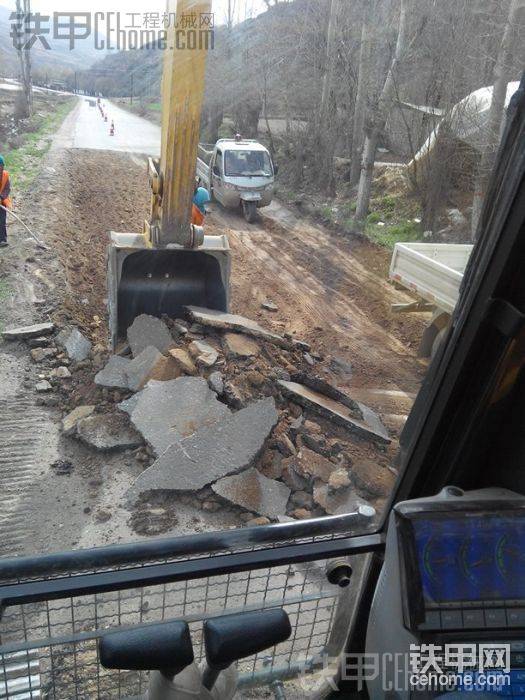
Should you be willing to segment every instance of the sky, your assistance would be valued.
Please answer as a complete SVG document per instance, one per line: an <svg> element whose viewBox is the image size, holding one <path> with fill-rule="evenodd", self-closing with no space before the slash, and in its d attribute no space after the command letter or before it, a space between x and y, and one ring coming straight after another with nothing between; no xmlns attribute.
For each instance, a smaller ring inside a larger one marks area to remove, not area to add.
<svg viewBox="0 0 525 700"><path fill-rule="evenodd" d="M165 0L147 0L149 1L139 0L31 0L32 11L44 14L50 14L56 11L79 12L97 11L131 13L163 12L166 5ZM247 17L254 16L263 10L265 5L263 0L231 0L237 19L242 20ZM216 22L219 24L223 23L227 15L228 0L213 0L212 9L215 15ZM15 0L0 0L0 4L7 6L11 9L15 9Z"/></svg>

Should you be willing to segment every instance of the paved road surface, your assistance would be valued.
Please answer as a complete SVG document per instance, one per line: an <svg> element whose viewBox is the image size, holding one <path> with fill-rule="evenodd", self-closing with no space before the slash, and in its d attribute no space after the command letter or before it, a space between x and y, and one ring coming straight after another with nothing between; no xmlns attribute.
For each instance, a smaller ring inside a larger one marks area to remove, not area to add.
<svg viewBox="0 0 525 700"><path fill-rule="evenodd" d="M160 156L160 127L105 100L101 101L108 116L108 122L104 121L97 106L90 106L90 99L80 97L78 106L75 111L75 122L72 134L72 147L85 149L106 150L145 154L153 156ZM110 136L110 125L112 119L115 125L115 136Z"/></svg>

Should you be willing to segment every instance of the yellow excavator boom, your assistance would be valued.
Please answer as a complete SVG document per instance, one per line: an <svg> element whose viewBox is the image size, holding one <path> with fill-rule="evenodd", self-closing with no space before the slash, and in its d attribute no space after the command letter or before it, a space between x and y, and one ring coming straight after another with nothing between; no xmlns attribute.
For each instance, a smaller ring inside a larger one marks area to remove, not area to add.
<svg viewBox="0 0 525 700"><path fill-rule="evenodd" d="M181 316L184 305L196 305L221 310L228 310L230 263L230 249L226 236L205 235L203 230L190 223L200 129L200 118L204 94L206 55L213 42L206 20L211 16L211 0L176 0L176 23L170 23L163 59L161 153L160 161L149 158L148 171L152 192L150 220L146 221L143 234L111 233L108 258L108 299L111 342L114 348L138 314L147 313L159 317L164 314L173 317Z"/></svg>

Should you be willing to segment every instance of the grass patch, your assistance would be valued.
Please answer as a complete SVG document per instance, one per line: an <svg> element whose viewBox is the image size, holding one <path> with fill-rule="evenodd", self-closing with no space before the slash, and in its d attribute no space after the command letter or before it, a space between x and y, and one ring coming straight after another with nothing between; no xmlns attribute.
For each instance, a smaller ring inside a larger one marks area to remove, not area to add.
<svg viewBox="0 0 525 700"><path fill-rule="evenodd" d="M57 106L55 110L47 114L36 112L30 120L29 130L21 134L22 143L18 148L5 150L6 168L9 172L14 196L25 189L31 184L38 174L41 158L48 152L54 134L75 104L75 100L71 98Z"/></svg>
<svg viewBox="0 0 525 700"><path fill-rule="evenodd" d="M378 227L377 223L367 220L364 231L365 235L374 242L392 250L397 242L407 242L422 240L422 232L419 224L412 221L407 221L394 224L387 224Z"/></svg>

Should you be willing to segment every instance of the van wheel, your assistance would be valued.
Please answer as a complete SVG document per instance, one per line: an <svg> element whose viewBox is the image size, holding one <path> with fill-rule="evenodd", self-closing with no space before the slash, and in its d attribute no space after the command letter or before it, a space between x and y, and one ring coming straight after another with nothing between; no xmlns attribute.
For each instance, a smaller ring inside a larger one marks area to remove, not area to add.
<svg viewBox="0 0 525 700"><path fill-rule="evenodd" d="M242 203L243 213L244 217L248 223L254 223L257 217L257 207L255 202L249 202L243 201Z"/></svg>

